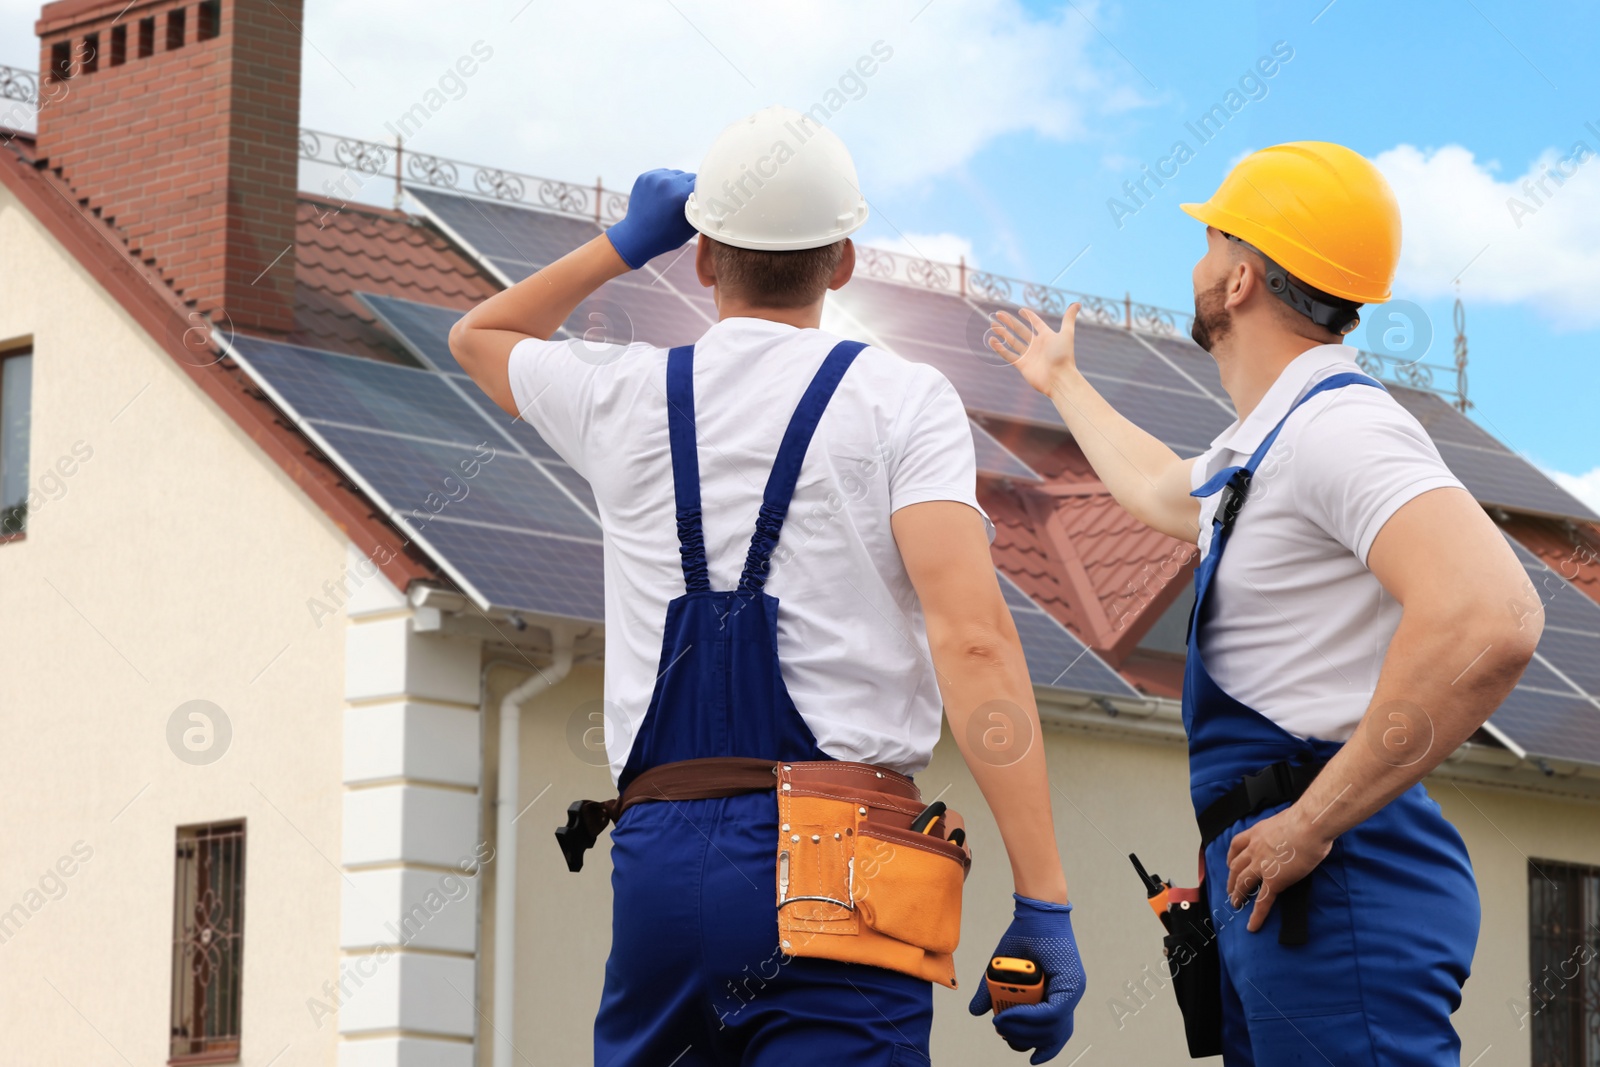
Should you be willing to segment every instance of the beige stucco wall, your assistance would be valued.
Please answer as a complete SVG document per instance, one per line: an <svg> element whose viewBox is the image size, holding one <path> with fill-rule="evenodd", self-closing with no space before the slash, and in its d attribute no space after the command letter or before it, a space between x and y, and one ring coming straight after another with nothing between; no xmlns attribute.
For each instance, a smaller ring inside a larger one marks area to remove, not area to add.
<svg viewBox="0 0 1600 1067"><path fill-rule="evenodd" d="M31 466L34 484L77 443L93 452L30 519L26 540L0 545L0 776L7 800L0 826L0 911L22 900L79 840L93 853L0 948L0 1003L5 1004L5 1060L34 1066L166 1062L171 958L174 829L179 825L243 817L248 833L242 1021L245 1065L332 1064L336 1024L313 1025L305 1003L337 969L344 622L335 617L315 626L304 602L345 569L346 539L4 191L0 192L0 341L31 333L35 347ZM167 725L174 708L196 698L220 705L233 726L227 754L208 767L182 763L168 747Z"/></svg>
<svg viewBox="0 0 1600 1067"><path fill-rule="evenodd" d="M1148 977L1161 975L1160 933L1126 856L1137 851L1149 867L1182 884L1192 884L1197 835L1191 820L1184 751L1177 743L1132 740L1072 729L1048 729L1045 738L1054 789L1054 816L1075 906L1074 924L1089 977L1089 990L1078 1011L1076 1035L1061 1064L1093 1047L1084 1063L1152 1064L1189 1062L1172 993ZM600 697L599 671L581 669L524 713L522 805L539 798L519 822L520 875L517 1046L537 1063L589 1064L590 1028L609 948L609 862L604 840L578 876L566 871L550 834L571 799L609 796L606 770L577 754L569 740L570 722ZM1429 786L1467 841L1480 880L1485 918L1477 961L1457 1022L1467 1063L1483 1053L1476 1067L1521 1067L1529 1062L1529 1039L1506 1004L1525 995L1528 967L1526 856L1600 864L1600 806L1434 781ZM958 975L965 986L974 980L1010 916L1010 871L982 798L947 734L920 782L928 796L940 792L968 820L977 860L966 886ZM1013 1061L986 1021L972 1019L964 1009L970 993L935 988L934 1063L948 1066Z"/></svg>

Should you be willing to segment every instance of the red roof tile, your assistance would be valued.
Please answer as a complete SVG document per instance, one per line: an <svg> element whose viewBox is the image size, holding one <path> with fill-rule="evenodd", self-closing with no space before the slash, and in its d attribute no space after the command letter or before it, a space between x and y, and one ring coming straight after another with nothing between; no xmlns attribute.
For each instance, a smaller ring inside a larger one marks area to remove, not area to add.
<svg viewBox="0 0 1600 1067"><path fill-rule="evenodd" d="M333 200L302 193L298 202L295 326L289 342L391 362L414 362L355 296L362 291L465 311L501 288L432 228L402 212Z"/></svg>
<svg viewBox="0 0 1600 1067"><path fill-rule="evenodd" d="M982 425L1049 479L1041 485L1023 484L996 479L980 479L980 500L997 526L992 552L996 565L1036 602L1115 667L1125 668L1130 680L1150 691L1172 696L1169 664L1152 662L1137 670L1130 659L1140 639L1186 587L1196 553L1194 547L1156 532L1127 514L1093 476L1086 459L1066 432L1020 425L986 418Z"/></svg>

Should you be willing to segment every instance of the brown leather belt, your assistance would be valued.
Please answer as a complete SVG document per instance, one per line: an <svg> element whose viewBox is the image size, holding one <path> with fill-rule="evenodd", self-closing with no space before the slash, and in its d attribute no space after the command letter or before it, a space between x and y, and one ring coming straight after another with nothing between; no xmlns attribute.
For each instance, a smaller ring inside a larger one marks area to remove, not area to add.
<svg viewBox="0 0 1600 1067"><path fill-rule="evenodd" d="M607 801L580 800L569 805L567 825L555 831L570 871L581 871L584 852L595 844L600 833L636 803L651 801L675 801L717 798L776 789L778 762L769 759L734 757L710 757L663 764L640 773L619 796ZM911 779L888 769L851 761L807 761L813 786L848 795L879 792L889 799L908 801L920 805L920 791Z"/></svg>

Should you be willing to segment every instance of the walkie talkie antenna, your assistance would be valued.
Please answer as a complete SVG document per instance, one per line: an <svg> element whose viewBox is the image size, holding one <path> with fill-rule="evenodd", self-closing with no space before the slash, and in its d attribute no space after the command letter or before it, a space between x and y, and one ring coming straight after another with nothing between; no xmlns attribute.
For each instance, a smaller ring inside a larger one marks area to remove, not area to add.
<svg viewBox="0 0 1600 1067"><path fill-rule="evenodd" d="M1148 873L1135 853L1130 853L1129 858L1146 889L1149 897L1154 897L1167 887L1159 878Z"/></svg>

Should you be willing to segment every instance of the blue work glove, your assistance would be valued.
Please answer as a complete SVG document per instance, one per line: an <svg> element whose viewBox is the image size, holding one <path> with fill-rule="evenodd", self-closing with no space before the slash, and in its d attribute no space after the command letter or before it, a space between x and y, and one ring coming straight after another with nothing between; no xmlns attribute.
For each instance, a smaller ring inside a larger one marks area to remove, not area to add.
<svg viewBox="0 0 1600 1067"><path fill-rule="evenodd" d="M613 246L630 268L638 269L651 259L680 247L696 233L685 215L685 204L694 187L695 174L670 169L656 169L641 174L634 183L625 217L606 231Z"/></svg>
<svg viewBox="0 0 1600 1067"><path fill-rule="evenodd" d="M1059 1055L1074 1031L1073 1011L1084 993L1086 979L1070 924L1071 905L1040 901L1014 894L1016 903L1013 921L991 956L1014 956L1034 960L1044 972L1045 994L1041 1003L1012 1007L994 1017L995 1028L1013 1049L1020 1051L1035 1049L1029 1063L1039 1065ZM987 981L981 978L968 1010L975 1016L986 1014L993 1008Z"/></svg>

